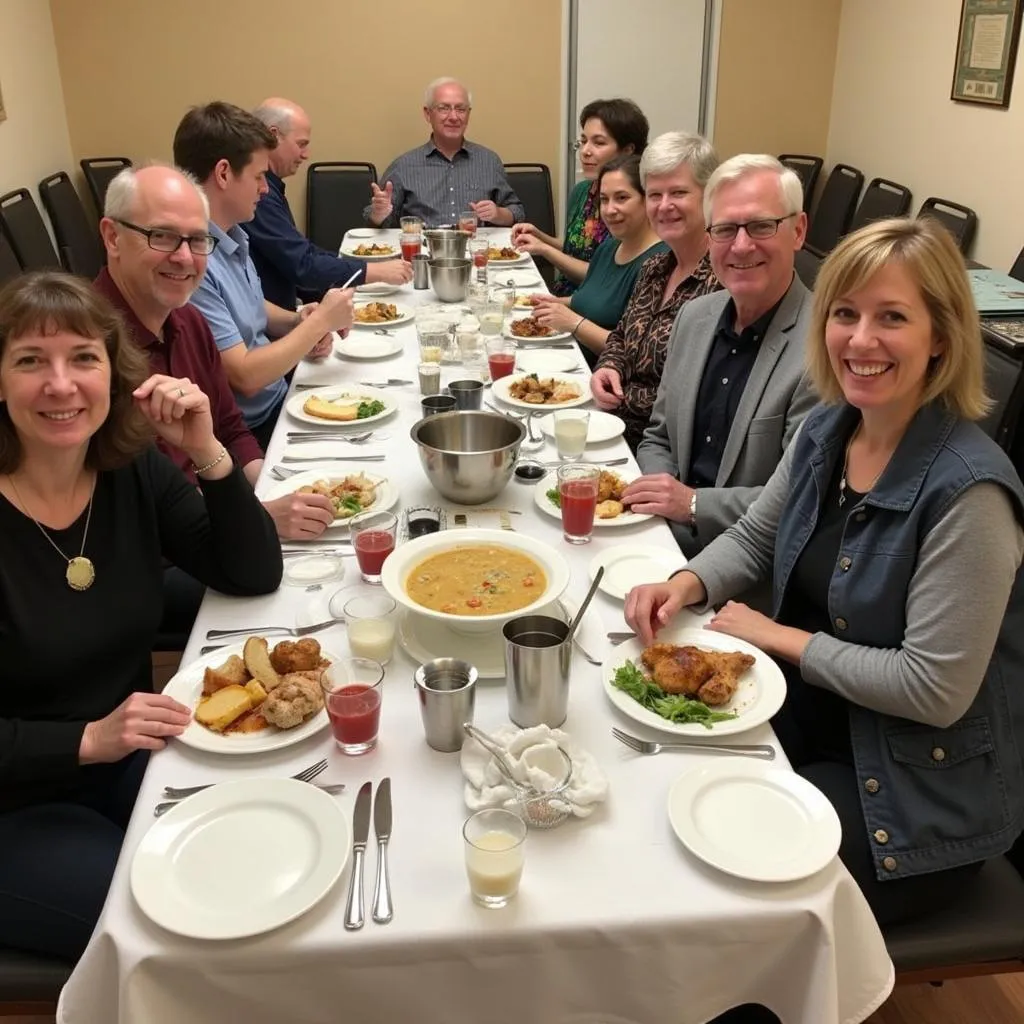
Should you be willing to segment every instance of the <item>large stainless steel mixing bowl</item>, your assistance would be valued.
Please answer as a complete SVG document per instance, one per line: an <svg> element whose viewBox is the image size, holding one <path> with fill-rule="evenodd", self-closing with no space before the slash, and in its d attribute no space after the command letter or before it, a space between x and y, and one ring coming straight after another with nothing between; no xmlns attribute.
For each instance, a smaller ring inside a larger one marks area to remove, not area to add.
<svg viewBox="0 0 1024 1024"><path fill-rule="evenodd" d="M468 290L472 265L470 260L464 259L442 258L444 259L431 259L428 263L430 283L441 302L461 302L465 300Z"/></svg>
<svg viewBox="0 0 1024 1024"><path fill-rule="evenodd" d="M499 414L476 411L437 414L419 421L411 429L410 433L419 450L421 463L430 482L444 497L454 502L468 505L481 504L492 500L509 482L526 430L521 422Z"/></svg>
<svg viewBox="0 0 1024 1024"><path fill-rule="evenodd" d="M447 228L427 229L424 234L431 259L451 258L462 259L467 257L467 246L470 236L468 232Z"/></svg>

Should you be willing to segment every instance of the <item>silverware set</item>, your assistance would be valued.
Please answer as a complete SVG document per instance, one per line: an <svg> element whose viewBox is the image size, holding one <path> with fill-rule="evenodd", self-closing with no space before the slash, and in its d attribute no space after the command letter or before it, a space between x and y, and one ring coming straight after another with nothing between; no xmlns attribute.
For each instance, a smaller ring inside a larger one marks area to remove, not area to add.
<svg viewBox="0 0 1024 1024"><path fill-rule="evenodd" d="M378 852L371 916L376 923L385 924L393 919L393 910L387 856L387 850L392 828L391 778L386 777L379 783L373 799L373 819ZM369 834L372 783L368 781L362 785L357 796L353 817L353 863L345 912L344 925L347 930L357 930L363 927L365 918L363 888L364 863Z"/></svg>
<svg viewBox="0 0 1024 1024"><path fill-rule="evenodd" d="M724 744L720 743L708 744L701 742L680 740L652 741L636 737L617 728L612 728L612 736L635 752L646 755L654 755L666 750L688 750L704 753L751 757L767 761L774 760L776 756L775 750L771 745L761 744Z"/></svg>
<svg viewBox="0 0 1024 1024"><path fill-rule="evenodd" d="M286 441L288 445L304 443L331 442L345 442L353 444L362 444L375 436L374 431L367 431L359 433L348 434L328 431L316 432L305 432L297 431L286 433Z"/></svg>
<svg viewBox="0 0 1024 1024"><path fill-rule="evenodd" d="M342 619L332 619L318 623L304 626L289 627L279 626L255 626L240 628L221 629L217 628L209 629L206 634L206 640L214 640L232 638L251 635L292 636L303 637L343 623Z"/></svg>
<svg viewBox="0 0 1024 1024"><path fill-rule="evenodd" d="M413 385L414 381L392 378L385 381L372 381L366 380L357 382L362 386L378 388L399 387Z"/></svg>
<svg viewBox="0 0 1024 1024"><path fill-rule="evenodd" d="M373 455L329 456L302 456L284 455L281 461L288 464L320 462L382 461L387 457L383 454L375 454ZM276 467L272 467L272 472Z"/></svg>

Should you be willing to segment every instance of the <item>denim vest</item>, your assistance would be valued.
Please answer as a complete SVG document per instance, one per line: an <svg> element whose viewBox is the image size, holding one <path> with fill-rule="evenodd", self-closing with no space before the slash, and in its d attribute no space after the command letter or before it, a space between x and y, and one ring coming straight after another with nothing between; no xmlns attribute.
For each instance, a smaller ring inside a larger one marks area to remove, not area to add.
<svg viewBox="0 0 1024 1024"><path fill-rule="evenodd" d="M1018 569L996 645L977 697L963 717L949 728L937 728L850 705L850 733L862 810L878 878L884 880L942 870L992 857L1008 850L1024 827L1024 571ZM907 594L923 539L958 496L975 483L993 480L1011 493L1018 520L1024 522L1024 488L1006 455L977 427L932 404L918 411L877 485L848 513L839 557L828 591L828 612L838 639L879 648L900 648L905 635ZM774 612L779 614L794 565L815 528L822 503L859 413L850 406L818 407L809 415L795 444L790 494L778 528L774 570ZM962 592L951 597L948 614L955 615L957 602L970 600L971 582L965 579Z"/></svg>

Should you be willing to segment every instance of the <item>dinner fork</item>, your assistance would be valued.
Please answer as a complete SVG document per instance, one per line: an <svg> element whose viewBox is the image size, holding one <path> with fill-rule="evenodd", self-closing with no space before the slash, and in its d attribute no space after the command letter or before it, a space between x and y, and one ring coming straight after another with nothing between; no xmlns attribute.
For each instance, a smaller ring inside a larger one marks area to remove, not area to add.
<svg viewBox="0 0 1024 1024"><path fill-rule="evenodd" d="M615 631L607 633L607 639L612 646L618 646L625 642L635 638L637 634L630 632L613 632Z"/></svg>
<svg viewBox="0 0 1024 1024"><path fill-rule="evenodd" d="M287 437L286 446L309 444L342 442L356 445L365 444L369 437L362 435L356 435L352 438L341 435L327 435ZM375 439L381 441L387 439L387 435L381 435Z"/></svg>
<svg viewBox="0 0 1024 1024"><path fill-rule="evenodd" d="M344 619L332 619L311 625L293 627L273 626L222 629L218 628L208 629L205 639L211 640L253 635L292 636L303 637L335 625L344 625Z"/></svg>
<svg viewBox="0 0 1024 1024"><path fill-rule="evenodd" d="M662 742L646 740L631 735L613 727L612 732L613 736L629 748L639 753L647 755L657 754L665 750L682 749L716 754L746 756L764 760L774 760L776 756L775 750L771 745L751 744L708 744L684 741L666 741Z"/></svg>
<svg viewBox="0 0 1024 1024"><path fill-rule="evenodd" d="M374 435L374 431L370 430L360 433L346 434L330 431L288 431L285 438L289 441L295 441L308 439L315 440L341 440L353 443L359 443L368 439Z"/></svg>
<svg viewBox="0 0 1024 1024"><path fill-rule="evenodd" d="M169 786L164 787L163 794L167 799L176 800L184 798L209 788L215 784L206 784L182 788ZM313 780L327 768L328 764L327 759L321 759L291 776L292 779L304 782L309 782Z"/></svg>
<svg viewBox="0 0 1024 1024"><path fill-rule="evenodd" d="M384 461L386 456L383 454L377 454L373 455L331 456L298 456L284 455L281 462L290 463L327 462L370 461Z"/></svg>

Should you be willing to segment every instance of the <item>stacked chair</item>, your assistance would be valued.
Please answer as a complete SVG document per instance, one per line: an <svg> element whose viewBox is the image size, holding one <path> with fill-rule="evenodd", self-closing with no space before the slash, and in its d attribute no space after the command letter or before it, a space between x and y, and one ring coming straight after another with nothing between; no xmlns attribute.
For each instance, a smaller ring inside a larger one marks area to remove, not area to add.
<svg viewBox="0 0 1024 1024"><path fill-rule="evenodd" d="M28 189L20 188L0 196L0 230L6 237L21 268L26 270L61 269L61 264L37 207Z"/></svg>
<svg viewBox="0 0 1024 1024"><path fill-rule="evenodd" d="M86 158L79 162L97 212L97 216L102 216L106 191L111 181L122 169L132 166L131 160L126 157L101 157L97 158Z"/></svg>
<svg viewBox="0 0 1024 1024"><path fill-rule="evenodd" d="M863 182L863 174L857 169L845 164L837 164L833 168L826 182L809 227L803 249L796 254L796 271L807 288L812 288L822 261L849 229Z"/></svg>
<svg viewBox="0 0 1024 1024"><path fill-rule="evenodd" d="M93 279L104 265L103 251L96 228L90 221L69 176L61 170L41 181L39 185L39 193L53 227L62 266L69 272Z"/></svg>
<svg viewBox="0 0 1024 1024"><path fill-rule="evenodd" d="M917 215L919 218L927 216L937 220L951 232L962 253L967 254L974 237L977 225L977 217L974 211L967 207L945 199L930 197L924 201Z"/></svg>
<svg viewBox="0 0 1024 1024"><path fill-rule="evenodd" d="M803 211L809 214L811 209L815 187L823 165L823 161L821 157L797 154L784 154L777 157L781 163L795 172L800 178L803 189Z"/></svg>

